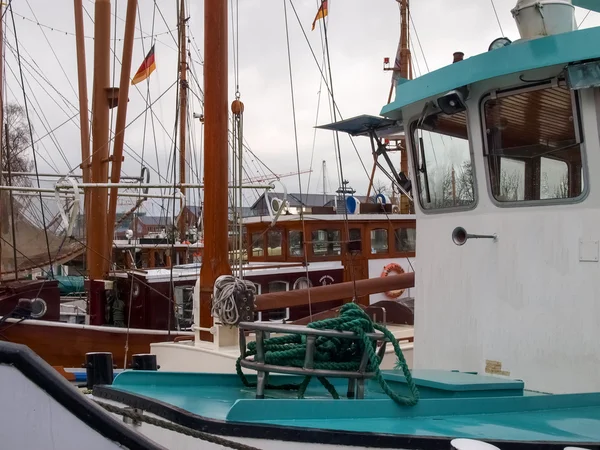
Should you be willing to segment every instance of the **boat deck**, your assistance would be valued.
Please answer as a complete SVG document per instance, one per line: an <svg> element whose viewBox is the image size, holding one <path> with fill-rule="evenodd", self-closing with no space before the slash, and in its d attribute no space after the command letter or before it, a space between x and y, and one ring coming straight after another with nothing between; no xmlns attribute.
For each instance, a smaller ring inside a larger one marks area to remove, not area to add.
<svg viewBox="0 0 600 450"><path fill-rule="evenodd" d="M221 423L241 423L270 427L292 427L296 429L333 430L340 432L386 434L384 435L454 438L458 437L499 441L514 441L560 443L578 443L596 446L600 444L600 393L553 395L525 391L523 381L459 372L425 371L413 371L421 396L419 403L413 407L400 407L386 396L375 380L368 381L364 400L348 399L333 400L316 379L311 381L304 400L297 400L295 391L267 390L265 399L255 399L255 389L244 387L236 375L125 371L117 377L113 386L96 388L93 395L136 405L160 415L171 417L160 409L182 412L188 416L186 420L217 421ZM408 393L404 378L399 371L385 371L385 378L393 389L400 393ZM270 375L270 381L273 385L301 381L300 377ZM341 379L331 379L341 397L346 394L347 382Z"/></svg>

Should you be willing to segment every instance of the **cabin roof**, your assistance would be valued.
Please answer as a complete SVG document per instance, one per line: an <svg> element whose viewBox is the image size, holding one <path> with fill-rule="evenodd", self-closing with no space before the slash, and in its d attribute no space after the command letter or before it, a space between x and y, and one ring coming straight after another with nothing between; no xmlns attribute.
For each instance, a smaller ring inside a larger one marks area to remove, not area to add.
<svg viewBox="0 0 600 450"><path fill-rule="evenodd" d="M401 82L397 85L395 101L381 108L381 116L398 120L402 118L402 108L437 95L443 94L451 90L482 81L519 72L577 61L600 58L600 48L597 44L600 40L600 27L586 29L525 41L516 41L507 46L480 54L429 73L410 81Z"/></svg>
<svg viewBox="0 0 600 450"><path fill-rule="evenodd" d="M305 193L287 193L287 201L289 202L289 206L293 207L306 206L324 206L328 202L336 197L336 195L326 194L328 195ZM269 192L269 198L277 197L281 198L285 197L283 192ZM250 208L255 209L259 203L263 199L265 194L263 193L254 203Z"/></svg>

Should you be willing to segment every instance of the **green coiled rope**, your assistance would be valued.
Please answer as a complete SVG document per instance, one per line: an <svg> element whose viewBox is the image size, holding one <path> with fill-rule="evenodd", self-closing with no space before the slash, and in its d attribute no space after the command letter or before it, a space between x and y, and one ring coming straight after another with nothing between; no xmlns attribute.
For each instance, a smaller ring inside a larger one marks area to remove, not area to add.
<svg viewBox="0 0 600 450"><path fill-rule="evenodd" d="M320 336L316 338L313 368L327 370L358 371L365 347L369 358L366 372L375 372L375 378L384 392L396 403L403 406L414 406L419 401L419 393L400 347L394 336L386 327L374 323L356 303L348 303L342 306L338 317L310 323L307 327L318 329L329 329L354 332L362 339L357 340ZM264 340L265 363L284 366L303 367L306 348L306 336L298 334L291 334ZM411 395L407 397L400 395L392 390L383 377L380 368L381 359L376 354L376 343L366 335L376 330L382 332L393 346L398 360L396 366L401 369L405 377ZM298 390L298 398L303 398L312 377L307 375L301 384L267 385L266 389ZM236 363L236 371L245 387L256 387L256 383L250 383L242 372L240 355ZM333 385L324 377L317 378L336 400L339 396ZM256 342L248 342L246 356L256 355Z"/></svg>

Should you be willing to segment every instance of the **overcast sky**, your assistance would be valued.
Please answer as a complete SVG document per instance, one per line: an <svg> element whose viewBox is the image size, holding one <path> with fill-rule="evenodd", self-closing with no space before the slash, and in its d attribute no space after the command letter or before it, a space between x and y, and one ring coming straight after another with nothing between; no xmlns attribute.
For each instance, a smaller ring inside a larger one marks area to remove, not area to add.
<svg viewBox="0 0 600 450"><path fill-rule="evenodd" d="M34 125L39 171L68 171L81 162L78 119L69 121L78 111L77 74L72 1L12 0L31 118ZM245 104L244 135L250 149L277 174L297 171L283 0L240 0L239 8L239 67L240 94ZM329 0L328 34L335 99L344 118L366 113L377 115L387 100L391 74L382 70L383 58L388 55L393 63L399 36L399 12L396 0ZM167 89L177 80L176 30L176 15L175 0L157 0L157 10L151 0L141 0L131 76L135 73L150 45L150 38L138 39L151 34L154 20L156 70L148 81L131 88L126 139L129 148L125 156L124 174L139 174L141 154L152 171L152 181L159 181L158 172L166 178L175 120L175 88ZM510 11L516 0L494 0L503 33L499 27L490 0L413 0L411 4L411 31L415 76L451 63L453 51L463 51L467 57L484 52L492 40L503 35L515 41L519 36ZM318 120L320 73L294 14L288 3L288 19L301 171L312 168L310 192L322 192L321 163L326 160L330 189L335 190L339 185L332 132L322 130L314 131L315 122L322 124L332 122L323 86ZM202 1L188 2L192 61L190 65L193 109L202 112L196 80L202 85L203 32ZM368 178L347 136L340 136L344 176L361 195L366 190ZM294 4L310 43L320 60L322 56L321 34L318 28L311 32L310 27L317 9L317 0L294 0ZM19 69L12 51L7 48L6 98L23 105L23 95L18 83ZM369 173L372 162L368 139L359 137L355 142ZM192 131L194 144L193 166L201 154L202 128L196 120ZM117 2L116 35L122 39L126 0ZM91 92L93 76L93 40L86 39L88 66L88 88ZM150 115L144 114L147 88L153 101L165 93L154 105L154 132ZM246 166L250 177L262 175L256 162L249 157ZM7 12L7 43L14 47L15 41L11 17ZM230 42L230 98L235 94L232 46ZM600 25L600 15L592 12L583 24L583 28ZM299 191L297 176L283 179L289 191ZM85 15L85 34L92 37L94 29L91 19ZM83 0L85 10L94 17L93 0ZM116 86L120 73L120 64L113 61ZM302 191L307 191L309 175L302 175ZM114 46L118 59L122 54L122 41ZM577 23L582 21L587 11L577 10Z"/></svg>

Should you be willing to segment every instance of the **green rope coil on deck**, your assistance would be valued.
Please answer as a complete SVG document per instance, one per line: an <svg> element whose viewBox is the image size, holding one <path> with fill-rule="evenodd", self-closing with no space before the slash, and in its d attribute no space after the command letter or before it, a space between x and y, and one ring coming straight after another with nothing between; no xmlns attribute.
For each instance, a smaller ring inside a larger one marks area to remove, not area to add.
<svg viewBox="0 0 600 450"><path fill-rule="evenodd" d="M356 303L348 303L341 307L339 317L309 323L308 327L318 329L328 329L353 332L362 338L355 340L318 336L316 340L314 359L314 369L328 370L358 371L365 347L369 358L366 372L375 372L375 378L384 392L395 402L402 406L414 406L419 401L419 393L398 343L393 335L386 327L374 323ZM264 340L265 363L284 366L303 367L306 348L306 335L290 334L283 336ZM381 359L376 355L376 343L366 335L376 330L382 332L393 346L398 360L396 366L401 369L405 377L411 396L407 397L402 396L392 390L383 377L380 368ZM298 398L303 398L312 377L307 375L301 384L267 385L266 389L298 390ZM242 371L240 355L236 363L236 371L245 387L256 387L256 383L250 383ZM317 378L336 400L339 396L333 385L323 377ZM256 355L256 342L248 342L246 356Z"/></svg>

